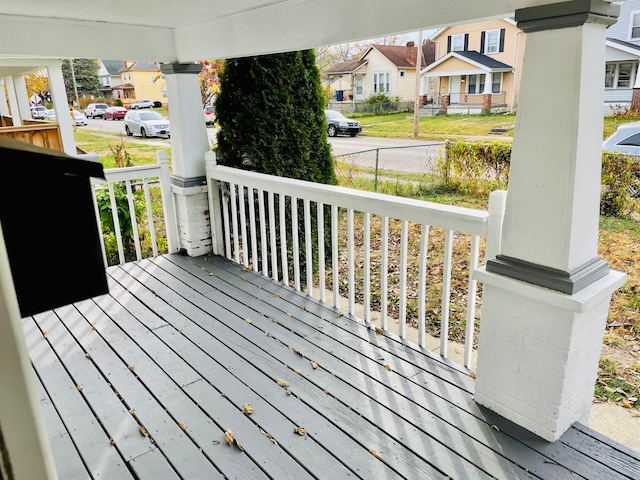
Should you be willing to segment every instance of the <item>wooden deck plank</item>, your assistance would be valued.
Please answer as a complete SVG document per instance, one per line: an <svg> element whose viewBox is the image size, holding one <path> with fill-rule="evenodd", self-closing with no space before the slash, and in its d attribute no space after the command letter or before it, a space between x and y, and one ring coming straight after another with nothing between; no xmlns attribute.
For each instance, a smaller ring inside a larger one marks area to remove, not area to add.
<svg viewBox="0 0 640 480"><path fill-rule="evenodd" d="M141 278L144 285L149 287L157 294L162 291L161 297L176 308L181 309L195 324L199 325L211 334L210 341L219 343L214 351L226 353L216 355L216 360L232 373L243 376L253 373L252 364L270 377L271 385L275 385L276 378L297 376L278 359L268 359L264 352L248 345L246 339L227 327L220 321L212 321L207 312L215 312L216 318L233 316L232 322L250 327L244 320L231 315L224 309L203 297L197 296L191 299L205 303L205 309L198 309L177 294L162 290L163 286L151 277L140 277L137 273L135 278ZM391 452L393 467L398 467L403 478L439 478L443 476L398 442L387 436L384 432L361 417L357 413L327 396L324 392L314 388L307 396L313 396L315 401L307 402L311 407L326 414L325 408L333 409L333 423L354 439L358 440L362 448ZM172 276L164 279L186 294L191 296L193 292L188 286L178 286ZM200 332L193 333L191 329L183 329L183 334L188 335L198 344L202 341ZM290 402L295 397L283 395L283 389L279 388L279 396L284 401ZM229 360L234 355L226 352L230 349L244 360L239 363L237 359ZM261 336L257 339L262 342L266 336ZM314 426L311 426L307 430L311 432ZM251 386L256 381L252 377ZM326 406L329 398L331 406Z"/></svg>
<svg viewBox="0 0 640 480"><path fill-rule="evenodd" d="M271 379L258 373L240 357L213 338L176 311L170 316L176 323L176 329L162 329L157 331L158 336L164 339L178 353L189 359L207 379L211 379L219 389L224 389L225 396L240 408L247 400L255 407L252 417L264 431L268 432L295 457L304 460L305 466L318 478L349 478L350 472L344 467L343 462L357 465L354 469L361 478L397 478L396 474L369 453L362 451L352 438L323 421L322 417L299 401L289 402L283 401L283 390ZM162 301L144 287L130 276L111 271L112 275L128 290L143 300L146 305L153 306ZM316 427L310 429L309 441L301 441L299 436L292 435L294 426L303 424L305 419ZM236 377L232 375L232 371L219 364L217 359L222 356L241 373ZM192 318L206 315L197 309ZM217 352L215 359L206 352ZM177 328L183 330L180 335Z"/></svg>
<svg viewBox="0 0 640 480"><path fill-rule="evenodd" d="M81 391L77 389L74 381L68 374L50 346L48 339L44 337L44 332L40 331L32 317L25 317L22 322L32 363L48 394L64 422L67 429L72 437L80 455L88 470L93 478L105 478L134 479L126 466L125 461L111 444L109 438L89 407Z"/></svg>
<svg viewBox="0 0 640 480"><path fill-rule="evenodd" d="M126 462L155 448L149 439L139 434L138 425L122 402L86 353L76 342L64 325L64 308L59 312L61 319L52 311L37 315L33 318L41 331L47 331L49 342L67 371L73 379L75 384L82 386L82 392L96 417L105 430L108 437L114 441L116 447Z"/></svg>
<svg viewBox="0 0 640 480"><path fill-rule="evenodd" d="M458 414L449 411L444 404L433 412L446 419L452 425L464 425L464 429L474 437L480 439L493 449L517 463L521 462L525 459L533 463L534 467L528 468L531 472L543 475L553 475L558 468L557 463L563 463L563 467L587 476L614 475L610 470L609 464L595 461L587 455L573 455L571 451L567 454L568 448L559 443L551 444L544 442L533 441L528 445L512 441L501 433L487 427L498 424L501 431L509 432L509 423L502 418L489 422L484 418L485 412L477 406L469 394L466 399L462 397L458 405L484 423L484 427L478 430L473 422L468 419L462 422L454 417ZM202 280L212 282L222 276L217 270L215 275L211 276L200 266L204 262L195 259L198 268L190 268L191 272L199 276ZM239 281L234 285L251 290L249 277L247 273L252 274L251 278L260 276L235 268L248 281ZM404 389L411 398L419 398L424 395L405 382ZM176 256L168 258L178 264L190 264L191 260ZM447 389L445 396L449 402L458 392L453 389ZM299 319L306 318L308 312L294 314ZM538 458L530 451L533 450L548 458ZM367 349L370 345L362 344L358 350ZM390 385L393 389L398 390L398 385ZM270 295L266 298L272 301L274 297ZM264 305L258 308L264 312ZM222 291L227 291L227 287L222 287ZM434 402L430 401L426 404L430 405Z"/></svg>
<svg viewBox="0 0 640 480"><path fill-rule="evenodd" d="M128 367L127 359L119 355L126 352L124 348L128 343L120 330L110 326L100 308L91 300L75 303L75 308L66 312L65 318L71 319L70 330L83 347L90 355L93 361L108 379L125 403L126 407L133 411L133 415L140 426L144 427L156 445L174 468L180 467L179 473L181 477L193 479L207 479L219 472L197 448L173 418L169 415L147 387ZM96 332L85 326L97 323ZM166 476L171 475L168 470Z"/></svg>
<svg viewBox="0 0 640 480"><path fill-rule="evenodd" d="M274 478L306 478L308 475L304 468L287 454L285 450L274 444L265 436L259 434L259 429L248 416L243 413L242 407L235 407L204 377L179 355L159 338L156 333L174 329L169 328L149 330L142 323L155 314L146 306L133 297L122 287L111 282L110 289L126 307L126 314L115 305L105 310L112 318L133 337L142 350L154 352L158 366L179 385L188 398L203 412L191 412L191 418L197 421L200 414L203 418L196 425L201 425L203 421L208 423L212 421L219 428L217 438L223 440L225 429L230 428L244 449L245 455L239 457L235 449L224 446L223 451L227 452L234 460L251 458L251 467L255 468L253 463L259 465ZM241 477L245 475L235 462L232 468L225 468L222 464L218 465L226 476L237 475ZM193 425L185 420L186 430L196 438ZM204 439L211 435L207 432L199 436ZM197 381L192 381L191 377L197 377ZM188 374L185 382L185 370ZM204 408L206 404L211 408Z"/></svg>
<svg viewBox="0 0 640 480"><path fill-rule="evenodd" d="M268 478L245 453L228 449L224 442L224 432L182 391L181 386L200 380L199 376L178 357L167 350L161 348L161 344L149 331L136 328L137 320L109 295L93 299L103 312L98 330L100 334L110 343L115 340L121 342L118 352L127 365L135 368L131 373L141 381L170 416L174 428L186 434L191 443L188 454L193 458L187 462L181 458L179 462L171 462L180 464L180 475L189 478L210 478L213 473L213 466L228 478L251 479L264 479ZM145 423L145 427L153 437L168 426L160 424L156 428ZM155 362L176 364L172 370L173 378ZM146 342L153 343L154 348L148 350L152 357L135 342ZM126 339L118 339L125 331L127 335Z"/></svg>
<svg viewBox="0 0 640 480"><path fill-rule="evenodd" d="M387 406L392 413L375 421L387 432L393 432L395 437L401 439L405 431L418 435L418 428L426 435L432 436L429 442L417 442L412 448L418 451L423 458L436 459L431 461L444 471L457 472L458 476L470 475L464 468L472 468L478 476L477 467L484 468L493 475L501 475L513 476L514 465L505 459L497 455L460 430L448 428L438 416L430 414L413 402L396 395L394 391L383 385L367 383L355 370L318 349L315 353L320 365L334 364L332 369L325 371L321 369L315 370L315 377L326 374L326 378L319 382L308 378L320 390L328 387L331 392L338 390L340 400L354 409L367 418L374 419L379 410L378 401L366 396L366 392L373 389L371 397L379 399L393 398L393 406L389 400ZM315 348L311 345L301 346L307 341L285 330L277 332L278 342L261 345L261 349L276 358L283 360L294 370L304 370L311 358L305 360L291 349L299 349L304 353ZM241 336L254 335L252 326L247 326L245 322L234 322L230 319L227 324ZM228 297L218 298L218 305L224 305L240 315L246 314L248 310L242 305L233 305L234 300ZM251 311L255 327L261 322L276 336L274 324L264 317L257 316L255 311ZM212 309L202 300L192 296L190 300L205 309ZM214 289L207 293L208 299L222 294ZM357 386L344 387L343 382L359 382ZM340 368L341 364L350 370L336 373L335 368ZM377 369L389 375L382 365ZM485 425L487 432L491 427ZM163 274L155 273L159 278Z"/></svg>
<svg viewBox="0 0 640 480"><path fill-rule="evenodd" d="M42 383L34 369L34 377L39 400L42 410L45 426L47 432L56 469L59 478L64 479L90 480L91 478L87 469L62 420L55 409Z"/></svg>
<svg viewBox="0 0 640 480"><path fill-rule="evenodd" d="M558 443L551 446L546 442L525 445L520 442L514 442L504 434L510 432L508 422L501 418L490 421L485 420L485 412L476 405L471 395L463 390L452 388L443 388L442 384L430 385L424 383L420 386L427 388L436 395L425 402L423 406L452 425L463 428L465 432L478 439L498 453L507 457L519 464L525 460L530 463L529 471L543 475L553 475L557 468L556 463L560 461L573 471L587 475L609 474L607 465L594 461L587 456L573 455L566 455L567 448ZM229 276L217 271L212 277L206 269L207 265L202 268L203 261L175 256L166 259L158 259L158 263L170 260L178 265L184 265L204 282L215 283L218 278L228 279ZM412 382L422 377L422 373L409 379L400 381L400 385L388 383L388 375L376 378L397 391L403 392L411 398L423 398L426 392L417 390ZM252 291L250 285L254 277L260 277L250 272L245 272L236 268L246 280L237 280L232 285L245 291L249 290L254 294L264 296L262 289ZM459 411L452 411L450 403L454 403L471 416L461 420ZM295 314L297 320L304 320L310 315L308 310ZM362 343L356 350L365 352L372 347L368 342ZM270 301L282 301L282 296L278 297L268 294L266 298ZM358 364L357 357L345 358L348 364ZM291 318L279 316L279 322L290 323ZM219 286L220 291L230 292L229 287ZM361 376L346 375L342 378L352 378L361 379ZM365 373L371 377L377 370L370 370ZM374 359L381 354L370 353L370 358ZM531 448L544 457L536 457ZM265 311L265 307L260 304L259 311ZM495 424L500 431L492 429ZM300 325L293 327L300 331ZM229 263L223 260L219 263Z"/></svg>

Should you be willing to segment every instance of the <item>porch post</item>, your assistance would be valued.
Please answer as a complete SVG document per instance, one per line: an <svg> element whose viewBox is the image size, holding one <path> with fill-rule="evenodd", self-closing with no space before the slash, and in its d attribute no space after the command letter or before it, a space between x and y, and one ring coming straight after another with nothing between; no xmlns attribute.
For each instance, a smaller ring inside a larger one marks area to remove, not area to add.
<svg viewBox="0 0 640 480"><path fill-rule="evenodd" d="M20 113L20 109L18 105L18 99L17 99L15 86L13 76L6 76L5 79L5 84L7 91L7 95L9 100L9 104L12 118L13 126L21 126L23 125Z"/></svg>
<svg viewBox="0 0 640 480"><path fill-rule="evenodd" d="M172 175L171 180L175 201L178 235L180 247L185 249L188 255L193 256L203 255L211 251L211 233L205 172L205 153L210 150L203 114L203 108L198 79L202 66L201 64L162 64L161 69L166 76L171 129Z"/></svg>
<svg viewBox="0 0 640 480"><path fill-rule="evenodd" d="M32 119L29 100L26 85L26 81L24 75L18 75L14 77L14 84L16 96L18 102L18 106L21 118L25 120Z"/></svg>
<svg viewBox="0 0 640 480"><path fill-rule="evenodd" d="M636 77L635 82L632 91L632 97L630 107L630 109L636 112L640 111L640 73L637 66Z"/></svg>
<svg viewBox="0 0 640 480"><path fill-rule="evenodd" d="M50 82L52 100L54 104L54 108L56 112L56 120L59 125L63 148L65 153L74 156L78 154L75 139L73 132L73 125L69 111L69 102L66 93L61 65L47 65L47 70Z"/></svg>
<svg viewBox="0 0 640 480"><path fill-rule="evenodd" d="M9 114L9 110L5 94L5 82L4 78L0 78L0 116L8 116Z"/></svg>
<svg viewBox="0 0 640 480"><path fill-rule="evenodd" d="M482 101L482 113L487 114L491 112L492 94L492 72L487 72L485 76L485 81L483 94Z"/></svg>
<svg viewBox="0 0 640 480"><path fill-rule="evenodd" d="M484 283L475 401L550 441L555 441L575 421L587 423L611 293L625 282L625 274L613 271L598 255L599 201L604 92L605 29L618 17L620 7L602 0L577 0L515 11L518 26L528 34L518 114L514 138L509 186L500 254L479 271L476 279ZM547 85L550 72L561 80L550 93Z"/></svg>

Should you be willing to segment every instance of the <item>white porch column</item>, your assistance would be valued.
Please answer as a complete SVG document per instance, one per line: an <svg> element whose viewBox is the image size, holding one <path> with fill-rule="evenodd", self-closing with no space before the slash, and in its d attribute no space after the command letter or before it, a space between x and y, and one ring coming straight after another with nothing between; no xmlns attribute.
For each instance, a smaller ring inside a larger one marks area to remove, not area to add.
<svg viewBox="0 0 640 480"><path fill-rule="evenodd" d="M488 95L492 94L492 72L487 72L485 75L485 81L483 94L485 95L490 94Z"/></svg>
<svg viewBox="0 0 640 480"><path fill-rule="evenodd" d="M9 110L5 94L5 82L4 78L0 78L0 116L8 116L9 114Z"/></svg>
<svg viewBox="0 0 640 480"><path fill-rule="evenodd" d="M27 120L32 119L31 113L30 104L27 91L26 82L24 75L18 75L14 77L14 84L20 115L22 119Z"/></svg>
<svg viewBox="0 0 640 480"><path fill-rule="evenodd" d="M16 95L16 91L13 77L8 75L5 79L5 84L7 91L13 124L13 126L21 126L23 125L20 113L20 109L18 105L18 100Z"/></svg>
<svg viewBox="0 0 640 480"><path fill-rule="evenodd" d="M56 117L60 130L64 152L73 156L77 155L77 150L69 108L69 104L64 82L61 65L59 64L47 65L47 70L49 78L51 90L51 94L56 113Z"/></svg>
<svg viewBox="0 0 640 480"><path fill-rule="evenodd" d="M484 283L482 314L475 399L479 403L550 441L555 441L574 421L587 422L591 404L601 346L611 293L625 282L625 274L610 271L608 264L598 257L598 232L604 89L605 28L616 20L620 8L602 0L577 0L559 4L516 10L517 25L528 35L512 155L509 187L500 255L475 277ZM549 88L549 75L558 80Z"/></svg>
<svg viewBox="0 0 640 480"><path fill-rule="evenodd" d="M199 256L211 252L211 232L205 170L205 153L210 150L203 114L203 108L198 79L202 66L198 64L162 64L161 69L166 76L171 129L172 173L172 189L174 193L180 246L191 256Z"/></svg>

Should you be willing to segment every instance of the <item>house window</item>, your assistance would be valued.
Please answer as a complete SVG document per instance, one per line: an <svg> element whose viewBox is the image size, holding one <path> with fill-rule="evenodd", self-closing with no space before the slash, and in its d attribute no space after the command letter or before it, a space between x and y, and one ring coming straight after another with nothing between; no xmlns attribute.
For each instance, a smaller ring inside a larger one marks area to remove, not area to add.
<svg viewBox="0 0 640 480"><path fill-rule="evenodd" d="M485 37L485 49L484 53L488 54L495 53L499 53L500 35L500 30L495 30L487 31Z"/></svg>
<svg viewBox="0 0 640 480"><path fill-rule="evenodd" d="M399 74L401 78L405 77L406 72L402 70L399 73Z"/></svg>
<svg viewBox="0 0 640 480"><path fill-rule="evenodd" d="M373 89L374 93L389 93L390 89L390 72L384 72L382 73L374 73L373 76L374 80L374 84Z"/></svg>
<svg viewBox="0 0 640 480"><path fill-rule="evenodd" d="M501 92L502 90L502 81L503 73L495 74L495 72L492 76L492 92L493 94L497 94Z"/></svg>
<svg viewBox="0 0 640 480"><path fill-rule="evenodd" d="M630 31L629 38L632 40L636 40L640 39L640 12L631 12Z"/></svg>
<svg viewBox="0 0 640 480"><path fill-rule="evenodd" d="M605 67L605 88L611 89L615 89L619 88L624 89L631 89L635 83L636 74L637 72L637 62L608 62Z"/></svg>
<svg viewBox="0 0 640 480"><path fill-rule="evenodd" d="M467 94L480 94L484 92L485 79L485 75L477 75L473 74L468 76L467 81Z"/></svg>
<svg viewBox="0 0 640 480"><path fill-rule="evenodd" d="M427 88L428 92L434 92L435 90L435 77L428 77L428 83Z"/></svg>
<svg viewBox="0 0 640 480"><path fill-rule="evenodd" d="M451 36L451 51L464 51L465 35L463 34L458 34L460 35L455 35Z"/></svg>

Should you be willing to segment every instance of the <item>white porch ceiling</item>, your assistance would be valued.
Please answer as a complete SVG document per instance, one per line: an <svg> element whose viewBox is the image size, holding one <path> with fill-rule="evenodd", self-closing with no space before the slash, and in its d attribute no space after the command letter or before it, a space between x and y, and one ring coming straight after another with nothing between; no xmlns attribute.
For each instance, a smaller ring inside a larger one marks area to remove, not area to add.
<svg viewBox="0 0 640 480"><path fill-rule="evenodd" d="M391 3L387 0L142 0L135 1L114 0L0 0L0 60L7 57L133 59L164 62L187 62L207 59L228 58L295 50L439 27L481 19L510 16L516 9L559 2L563 0L400 0ZM0 76L7 74L0 62ZM42 62L34 60L34 66Z"/></svg>

